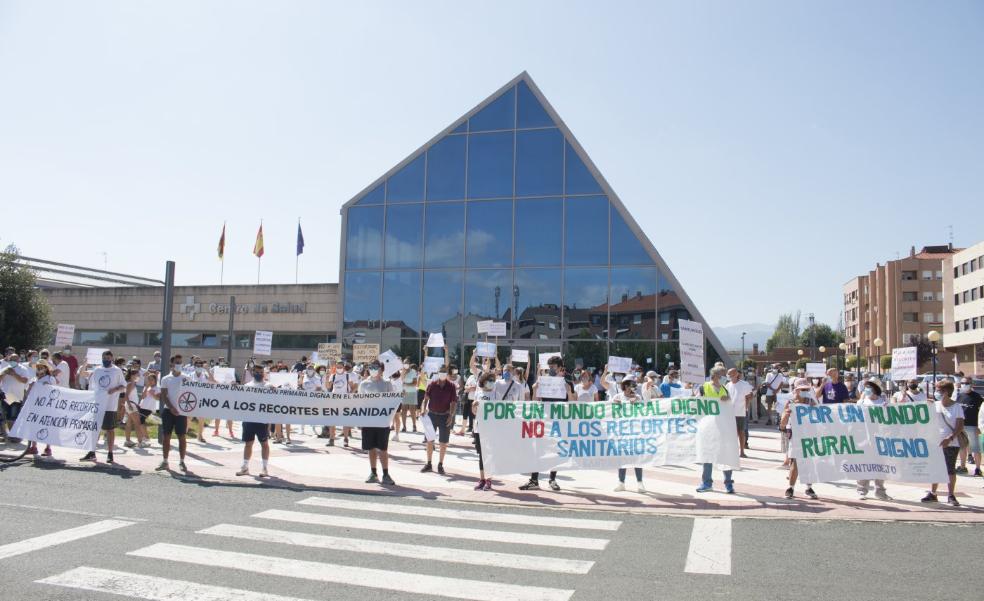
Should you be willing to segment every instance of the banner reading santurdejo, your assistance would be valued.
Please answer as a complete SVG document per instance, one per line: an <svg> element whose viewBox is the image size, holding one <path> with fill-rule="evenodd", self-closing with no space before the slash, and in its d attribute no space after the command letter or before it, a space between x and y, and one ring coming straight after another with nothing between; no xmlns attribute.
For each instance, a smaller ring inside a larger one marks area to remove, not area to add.
<svg viewBox="0 0 984 601"><path fill-rule="evenodd" d="M683 465L708 462L728 468L739 468L738 443L733 410L715 399L686 397L631 403L554 403L487 401L480 407L476 431L480 431L484 464L490 473L503 474L556 470L609 469L632 466Z"/></svg>
<svg viewBox="0 0 984 601"><path fill-rule="evenodd" d="M798 404L793 406L790 425L793 433L791 453L796 460L800 479L805 482L825 482L842 480L880 479L916 483L946 482L947 474L932 403L913 403L860 406L853 404L836 404L813 406Z"/></svg>
<svg viewBox="0 0 984 601"><path fill-rule="evenodd" d="M705 382L706 378L704 346L704 336L701 322L679 319L678 324L679 328L680 378L684 383L701 384Z"/></svg>
<svg viewBox="0 0 984 601"><path fill-rule="evenodd" d="M306 391L301 389L251 387L186 381L182 385L176 404L180 414L192 417L216 418L257 423L371 427L388 427L394 412L402 401L403 393L338 393Z"/></svg>
<svg viewBox="0 0 984 601"><path fill-rule="evenodd" d="M96 449L99 429L104 411L103 401L96 400L95 391L82 391L48 385L34 385L11 431L10 436L51 445L74 448L81 450L92 451Z"/></svg>

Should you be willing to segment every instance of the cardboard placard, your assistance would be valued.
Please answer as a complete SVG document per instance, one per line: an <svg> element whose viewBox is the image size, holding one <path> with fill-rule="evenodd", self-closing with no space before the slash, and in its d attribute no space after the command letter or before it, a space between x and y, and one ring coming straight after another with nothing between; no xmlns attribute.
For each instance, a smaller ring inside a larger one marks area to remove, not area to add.
<svg viewBox="0 0 984 601"><path fill-rule="evenodd" d="M443 334L439 332L435 332L430 334L426 345L427 348L442 348L445 346L445 342Z"/></svg>
<svg viewBox="0 0 984 601"><path fill-rule="evenodd" d="M492 326L493 322L492 320L484 320L476 322L477 334L488 334Z"/></svg>
<svg viewBox="0 0 984 601"><path fill-rule="evenodd" d="M627 357L608 356L608 371L614 373L621 373L626 374L631 371L632 359Z"/></svg>
<svg viewBox="0 0 984 601"><path fill-rule="evenodd" d="M476 342L476 356L483 357L492 358L496 356L497 345L493 343L485 342Z"/></svg>
<svg viewBox="0 0 984 601"><path fill-rule="evenodd" d="M66 346L70 346L73 342L75 329L75 325L71 324L58 324L55 339L55 346L61 348Z"/></svg>
<svg viewBox="0 0 984 601"><path fill-rule="evenodd" d="M493 322L491 326L488 331L488 335L494 337L503 337L507 336L507 326L506 322Z"/></svg>
<svg viewBox="0 0 984 601"><path fill-rule="evenodd" d="M105 348L91 348L91 347L87 349L86 358L86 365L101 365L102 358L102 354L110 349Z"/></svg>
<svg viewBox="0 0 984 601"><path fill-rule="evenodd" d="M511 354L510 361L513 363L529 363L529 350L521 349L512 349Z"/></svg>
<svg viewBox="0 0 984 601"><path fill-rule="evenodd" d="M376 360L380 353L380 344L353 344L353 361L356 363L370 363Z"/></svg>
<svg viewBox="0 0 984 601"><path fill-rule="evenodd" d="M254 340L254 345L253 354L268 356L272 354L272 331L255 331Z"/></svg>

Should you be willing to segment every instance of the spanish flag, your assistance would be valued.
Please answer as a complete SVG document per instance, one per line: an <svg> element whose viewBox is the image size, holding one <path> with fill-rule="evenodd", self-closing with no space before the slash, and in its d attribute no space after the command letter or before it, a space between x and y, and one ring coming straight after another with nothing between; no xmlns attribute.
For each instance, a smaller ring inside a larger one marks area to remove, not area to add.
<svg viewBox="0 0 984 601"><path fill-rule="evenodd" d="M263 232L261 223L257 234L256 241L254 245L253 254L259 258L263 257L264 251Z"/></svg>
<svg viewBox="0 0 984 601"><path fill-rule="evenodd" d="M218 245L217 252L218 250L218 256L219 260L224 259L225 235L225 230L226 226L224 222L223 226L222 231Z"/></svg>

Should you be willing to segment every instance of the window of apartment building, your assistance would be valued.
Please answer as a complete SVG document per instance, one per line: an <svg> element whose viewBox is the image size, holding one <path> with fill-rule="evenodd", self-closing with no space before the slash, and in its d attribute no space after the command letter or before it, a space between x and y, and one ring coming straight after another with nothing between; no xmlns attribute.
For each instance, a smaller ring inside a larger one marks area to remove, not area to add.
<svg viewBox="0 0 984 601"><path fill-rule="evenodd" d="M929 323L933 322L934 318L934 314L930 312L926 312L928 313L923 313L923 321Z"/></svg>
<svg viewBox="0 0 984 601"><path fill-rule="evenodd" d="M922 295L922 299L924 302L927 301L934 301L935 296L933 291L923 291Z"/></svg>
<svg viewBox="0 0 984 601"><path fill-rule="evenodd" d="M913 291L906 291L908 292L903 292L902 297L903 302L908 302L917 301L917 293Z"/></svg>
<svg viewBox="0 0 984 601"><path fill-rule="evenodd" d="M979 289L975 288L971 290L971 300L976 300L979 298L978 295L978 290Z"/></svg>
<svg viewBox="0 0 984 601"><path fill-rule="evenodd" d="M941 302L944 300L943 292L941 291L936 291L935 296L935 300Z"/></svg>
<svg viewBox="0 0 984 601"><path fill-rule="evenodd" d="M936 322L939 323L943 323L943 313L938 313L937 315Z"/></svg>
<svg viewBox="0 0 984 601"><path fill-rule="evenodd" d="M901 279L904 281L911 281L917 279L917 271L901 271Z"/></svg>
<svg viewBox="0 0 984 601"><path fill-rule="evenodd" d="M973 330L976 330L978 327L978 317L977 319L976 317L971 319L971 325Z"/></svg>
<svg viewBox="0 0 984 601"><path fill-rule="evenodd" d="M953 274L954 278L959 277L959 267L957 266L956 265L953 269Z"/></svg>
<svg viewBox="0 0 984 601"><path fill-rule="evenodd" d="M933 272L930 270L923 270L922 273L922 279L925 280L932 280L933 278Z"/></svg>
<svg viewBox="0 0 984 601"><path fill-rule="evenodd" d="M964 331L968 331L970 328L970 321L969 319L965 319L963 322L963 327Z"/></svg>
<svg viewBox="0 0 984 601"><path fill-rule="evenodd" d="M960 303L960 297L959 293L955 293L957 294L954 294L954 305L959 305Z"/></svg>
<svg viewBox="0 0 984 601"><path fill-rule="evenodd" d="M964 262L961 266L961 275L966 275L968 272L968 264Z"/></svg>
<svg viewBox="0 0 984 601"><path fill-rule="evenodd" d="M943 272L942 270L939 270L935 271L935 279L938 280L942 280L943 278Z"/></svg>
<svg viewBox="0 0 984 601"><path fill-rule="evenodd" d="M959 333L960 331L961 333L961 325L959 321L956 321L955 324L955 332Z"/></svg>
<svg viewBox="0 0 984 601"><path fill-rule="evenodd" d="M905 312L901 315L903 316L903 321L908 322L918 322L918 313L914 312Z"/></svg>
<svg viewBox="0 0 984 601"><path fill-rule="evenodd" d="M962 294L962 302L965 303L969 301L969 291L965 290Z"/></svg>
<svg viewBox="0 0 984 601"><path fill-rule="evenodd" d="M101 344L110 345L123 345L127 344L127 334L123 332L89 331L76 332L74 344L79 345L97 345Z"/></svg>

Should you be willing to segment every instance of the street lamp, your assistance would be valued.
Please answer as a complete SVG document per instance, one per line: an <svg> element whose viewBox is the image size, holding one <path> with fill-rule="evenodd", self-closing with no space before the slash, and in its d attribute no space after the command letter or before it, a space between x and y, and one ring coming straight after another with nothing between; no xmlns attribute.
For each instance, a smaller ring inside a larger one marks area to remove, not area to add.
<svg viewBox="0 0 984 601"><path fill-rule="evenodd" d="M821 355L821 360L825 365L826 367L826 361L825 357L826 347L822 345L818 348L818 349Z"/></svg>
<svg viewBox="0 0 984 601"><path fill-rule="evenodd" d="M940 332L933 330L927 333L928 340L932 343L933 380L933 386L935 386L937 378L937 358L938 350L937 345L940 338ZM927 386L927 395L930 393Z"/></svg>
<svg viewBox="0 0 984 601"><path fill-rule="evenodd" d="M876 349L878 373L880 379L881 373L881 352L880 350L883 344L883 340L879 337L873 340L873 344Z"/></svg>
<svg viewBox="0 0 984 601"><path fill-rule="evenodd" d="M838 356L838 372L842 367L846 370L846 352L848 347L846 343L843 342L838 345L839 351ZM843 353L844 358L843 363L840 357Z"/></svg>

